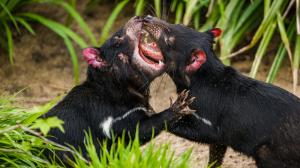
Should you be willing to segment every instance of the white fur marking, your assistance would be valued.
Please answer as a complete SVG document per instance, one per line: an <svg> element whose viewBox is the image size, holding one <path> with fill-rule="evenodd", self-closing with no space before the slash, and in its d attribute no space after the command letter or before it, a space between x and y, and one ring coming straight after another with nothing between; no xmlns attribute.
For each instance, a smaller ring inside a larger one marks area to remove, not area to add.
<svg viewBox="0 0 300 168"><path fill-rule="evenodd" d="M102 128L104 135L108 137L109 139L111 138L110 133L111 128L113 124L114 123L123 119L127 117L131 114L137 111L142 111L147 112L148 110L144 107L136 107L132 109L131 109L128 111L123 115L114 119L112 116L110 116L100 124L100 128Z"/></svg>
<svg viewBox="0 0 300 168"><path fill-rule="evenodd" d="M110 135L110 130L112 126L113 121L113 117L109 116L107 119L102 122L100 126L101 126L102 129L105 136L106 136L110 139L111 138Z"/></svg>
<svg viewBox="0 0 300 168"><path fill-rule="evenodd" d="M202 121L204 123L210 126L212 126L212 125L211 121L207 120L209 119L203 118L199 116L195 113L192 113L192 115L193 115L198 119Z"/></svg>
<svg viewBox="0 0 300 168"><path fill-rule="evenodd" d="M131 109L128 111L122 116L115 118L113 122L115 122L123 119L127 117L132 113L136 112L137 111L142 111L146 112L148 110L144 107L136 107L132 109Z"/></svg>

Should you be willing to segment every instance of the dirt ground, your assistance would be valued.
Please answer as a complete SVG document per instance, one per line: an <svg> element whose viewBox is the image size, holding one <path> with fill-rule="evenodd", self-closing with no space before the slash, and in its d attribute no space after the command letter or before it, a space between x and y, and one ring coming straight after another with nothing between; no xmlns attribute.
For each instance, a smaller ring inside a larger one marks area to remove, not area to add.
<svg viewBox="0 0 300 168"><path fill-rule="evenodd" d="M0 57L0 95L11 95L23 89L25 89L17 95L17 104L27 107L31 107L35 105L41 105L60 95L67 93L73 86L72 69L72 65L64 44L60 38L49 30L40 26L34 25L37 35L33 36L25 31L21 35L17 35L15 39L15 52L14 50L15 62L13 66L9 64L7 55L1 52ZM177 155L193 147L192 160L192 167L205 167L208 160L208 145L195 143L164 132L157 137L154 141L158 144L169 142ZM152 83L151 89L152 97L150 101L156 111L160 111L168 107L169 103L169 96L176 97L175 88L174 84L167 75L163 75ZM245 156L230 149L227 152L223 167L228 168L256 168L255 164L253 160ZM101 29L111 10L111 6L101 6L90 16L85 18L89 25L98 37ZM292 90L291 73L289 66L284 66L277 77L275 84L290 91ZM54 18L66 18L62 11L56 9L36 7L36 11L51 16L55 13ZM240 61L235 61L232 66L245 73L249 72L251 67L250 60L241 59ZM265 80L268 68L270 67L270 60L272 60L272 54L265 61L259 70L258 79ZM114 30L121 26L131 16L131 12L124 12L118 19L114 26ZM81 82L85 79L86 64L80 56L79 58L80 66ZM77 26L73 25L76 31L80 33ZM297 95L300 96L300 88L298 88ZM77 47L77 52L80 53L80 48ZM101 11L101 15L96 13ZM251 57L251 53L248 57L247 58Z"/></svg>

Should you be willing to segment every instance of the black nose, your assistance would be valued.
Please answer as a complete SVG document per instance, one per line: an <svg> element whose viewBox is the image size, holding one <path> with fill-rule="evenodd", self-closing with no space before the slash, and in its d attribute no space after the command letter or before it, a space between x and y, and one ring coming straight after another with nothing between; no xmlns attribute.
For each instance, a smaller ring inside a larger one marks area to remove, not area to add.
<svg viewBox="0 0 300 168"><path fill-rule="evenodd" d="M154 17L150 15L147 15L143 20L148 22L152 21Z"/></svg>

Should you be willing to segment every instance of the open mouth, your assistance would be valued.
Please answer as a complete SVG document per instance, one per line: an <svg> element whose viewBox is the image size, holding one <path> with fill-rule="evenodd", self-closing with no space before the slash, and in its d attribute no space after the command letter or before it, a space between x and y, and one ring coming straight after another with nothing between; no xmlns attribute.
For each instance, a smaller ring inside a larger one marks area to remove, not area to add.
<svg viewBox="0 0 300 168"><path fill-rule="evenodd" d="M160 67L162 67L164 64L164 58L160 49L158 45L152 36L147 30L143 29L142 29L139 36L139 45L138 43L139 53L140 57L147 63L153 66Z"/></svg>

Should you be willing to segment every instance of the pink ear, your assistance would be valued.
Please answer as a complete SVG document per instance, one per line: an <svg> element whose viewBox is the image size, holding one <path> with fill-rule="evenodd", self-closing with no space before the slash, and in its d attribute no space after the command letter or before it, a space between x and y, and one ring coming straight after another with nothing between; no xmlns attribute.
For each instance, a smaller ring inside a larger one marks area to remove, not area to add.
<svg viewBox="0 0 300 168"><path fill-rule="evenodd" d="M83 50L82 53L84 57L84 58L87 62L90 65L94 68L102 68L100 67L106 66L106 62L101 58L100 51L98 49L94 48L87 48Z"/></svg>
<svg viewBox="0 0 300 168"><path fill-rule="evenodd" d="M214 28L209 31L214 35L214 38L218 37L222 34L222 30L219 28Z"/></svg>
<svg viewBox="0 0 300 168"><path fill-rule="evenodd" d="M191 73L196 71L200 68L203 63L205 63L206 59L206 55L204 51L200 50L197 50L192 53L191 61L192 63L186 66L186 72Z"/></svg>

